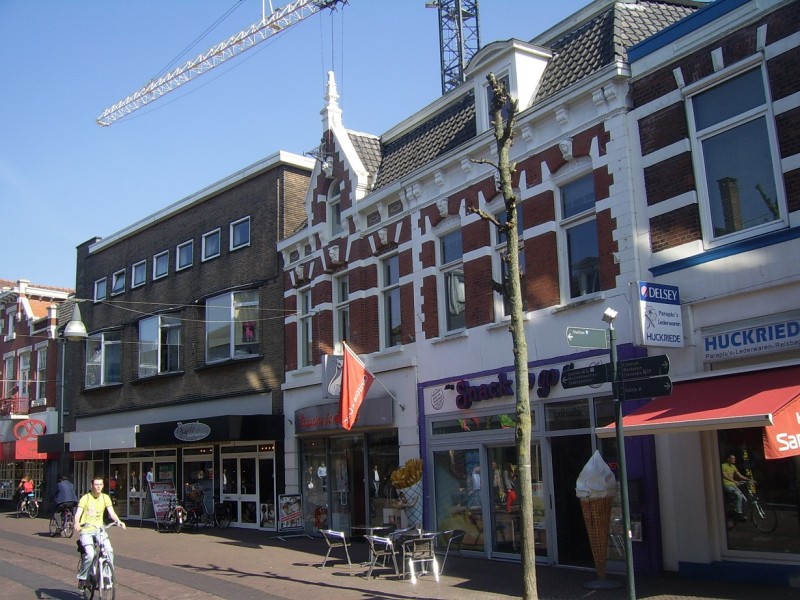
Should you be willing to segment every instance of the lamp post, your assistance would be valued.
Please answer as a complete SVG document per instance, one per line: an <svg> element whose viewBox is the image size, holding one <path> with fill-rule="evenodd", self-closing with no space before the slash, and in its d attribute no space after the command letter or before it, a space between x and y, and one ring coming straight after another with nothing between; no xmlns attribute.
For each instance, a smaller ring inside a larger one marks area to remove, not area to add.
<svg viewBox="0 0 800 600"><path fill-rule="evenodd" d="M613 398L615 409L616 427L615 425L619 469L621 502L622 506L627 588L627 600L635 600L635 585L633 564L627 472L622 417L622 401L620 397L620 389L617 372L617 361L616 335L613 323L619 313L609 307L604 312L602 320L608 324L608 341L610 353L610 366Z"/></svg>
<svg viewBox="0 0 800 600"><path fill-rule="evenodd" d="M65 356L66 342L81 342L87 339L88 335L85 325L82 320L79 306L76 301L73 305L73 309L71 317L59 339L60 369L60 377L58 409L58 433L64 435L65 380ZM64 450L62 449L59 460L59 471L64 475Z"/></svg>

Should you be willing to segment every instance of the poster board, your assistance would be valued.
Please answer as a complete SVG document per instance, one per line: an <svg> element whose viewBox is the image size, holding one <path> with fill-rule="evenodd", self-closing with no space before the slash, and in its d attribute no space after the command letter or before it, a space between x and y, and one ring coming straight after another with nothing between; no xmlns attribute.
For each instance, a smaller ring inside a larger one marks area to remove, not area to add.
<svg viewBox="0 0 800 600"><path fill-rule="evenodd" d="M173 481L150 482L148 493L153 509L154 514L157 525L165 518L170 506L170 502L178 503L177 492Z"/></svg>
<svg viewBox="0 0 800 600"><path fill-rule="evenodd" d="M302 506L302 496L299 494L282 494L278 496L278 534L277 538L285 542L285 537L311 537L304 530L304 522Z"/></svg>

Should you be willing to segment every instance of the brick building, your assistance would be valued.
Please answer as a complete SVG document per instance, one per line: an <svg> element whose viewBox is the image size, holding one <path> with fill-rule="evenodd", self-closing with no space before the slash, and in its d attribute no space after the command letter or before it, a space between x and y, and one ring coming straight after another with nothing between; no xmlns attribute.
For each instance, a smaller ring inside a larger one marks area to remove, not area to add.
<svg viewBox="0 0 800 600"><path fill-rule="evenodd" d="M263 507L274 512L277 494L283 491L283 356L282 333L283 269L276 242L299 227L303 218L302 202L307 189L311 160L280 151L108 237L90 240L78 247L76 294L89 335L85 347L66 362L73 377L70 387L67 446L74 462L76 490L87 490L93 473L105 474L118 501L117 512L130 518L152 517L152 499L147 492L147 480L177 486L179 498L185 485L204 489L208 503L214 494L230 505L234 523L244 527L275 527L257 518Z"/></svg>

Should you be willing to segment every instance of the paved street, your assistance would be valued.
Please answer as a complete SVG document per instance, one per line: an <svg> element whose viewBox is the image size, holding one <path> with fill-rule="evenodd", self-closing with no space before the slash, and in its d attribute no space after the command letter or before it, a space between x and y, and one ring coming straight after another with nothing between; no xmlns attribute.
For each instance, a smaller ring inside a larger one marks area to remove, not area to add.
<svg viewBox="0 0 800 600"><path fill-rule="evenodd" d="M326 599L396 599L407 598L504 600L521 596L520 565L450 556L439 585L429 576L423 576L417 585L385 576L382 570L378 579L364 580L365 569L337 561L323 569L318 568L326 549L322 539L287 538L284 542L260 531L205 529L198 533L167 534L133 522L126 531L114 528L110 531L115 549L118 581L117 600L151 599L162 600L215 600L283 599L304 600L318 596ZM47 519L16 519L12 513L0 513L0 598L79 600L75 574L78 557L75 539L49 538ZM684 581L671 577L652 578L636 577L637 598L657 600L748 600L767 597L771 600L796 600L800 595L799 589ZM595 579L593 572L539 566L536 572L541 600L571 599L620 600L627 598L624 585L614 590L590 590L582 584ZM354 543L353 561L366 559L366 544Z"/></svg>

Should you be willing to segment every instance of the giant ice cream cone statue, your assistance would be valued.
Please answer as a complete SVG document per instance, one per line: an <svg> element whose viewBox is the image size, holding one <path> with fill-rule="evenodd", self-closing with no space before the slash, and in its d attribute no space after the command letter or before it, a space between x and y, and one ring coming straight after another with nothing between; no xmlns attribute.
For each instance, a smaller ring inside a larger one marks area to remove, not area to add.
<svg viewBox="0 0 800 600"><path fill-rule="evenodd" d="M403 466L391 473L391 481L397 491L401 506L406 513L408 525L412 527L422 527L422 509L423 505L422 498L422 459L410 459Z"/></svg>
<svg viewBox="0 0 800 600"><path fill-rule="evenodd" d="M599 580L605 580L612 504L617 491L617 483L613 473L596 450L593 455L583 468L576 482L576 494L580 500L585 523Z"/></svg>

